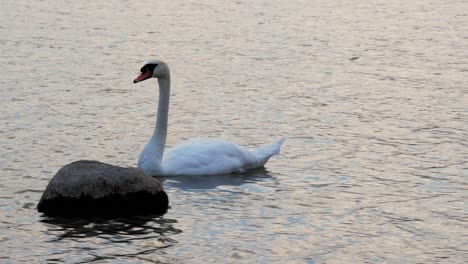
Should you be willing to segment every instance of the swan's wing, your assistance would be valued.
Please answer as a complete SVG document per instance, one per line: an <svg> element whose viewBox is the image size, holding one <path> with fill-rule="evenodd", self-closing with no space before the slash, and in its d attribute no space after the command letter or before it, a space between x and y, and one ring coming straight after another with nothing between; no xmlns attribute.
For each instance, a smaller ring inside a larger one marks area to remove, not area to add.
<svg viewBox="0 0 468 264"><path fill-rule="evenodd" d="M175 147L163 155L162 167L165 175L205 175L220 174L241 171L255 167L258 159L247 149L227 141L211 139L200 139L196 140L191 140Z"/></svg>

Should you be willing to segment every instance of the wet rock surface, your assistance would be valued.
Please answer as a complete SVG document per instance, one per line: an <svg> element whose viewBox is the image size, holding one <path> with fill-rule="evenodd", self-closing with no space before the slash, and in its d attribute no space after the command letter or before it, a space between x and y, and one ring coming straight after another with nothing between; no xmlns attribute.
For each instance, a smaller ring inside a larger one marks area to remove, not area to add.
<svg viewBox="0 0 468 264"><path fill-rule="evenodd" d="M39 202L38 207L38 211L51 216L87 216L91 215L102 216L113 216L147 214L162 214L166 212L168 208L168 198L160 182L155 178L146 175L140 170L136 168L128 168L120 167L96 161L77 161L62 167L50 181Z"/></svg>

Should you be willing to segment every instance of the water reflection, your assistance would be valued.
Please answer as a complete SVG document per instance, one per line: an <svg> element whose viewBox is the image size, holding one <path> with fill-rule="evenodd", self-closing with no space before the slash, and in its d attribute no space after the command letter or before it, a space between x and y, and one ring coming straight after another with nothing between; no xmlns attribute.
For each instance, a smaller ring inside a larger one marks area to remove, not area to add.
<svg viewBox="0 0 468 264"><path fill-rule="evenodd" d="M99 218L95 217L85 218L50 218L48 217L40 220L40 222L47 224L48 228L46 232L49 235L55 235L55 238L48 242L53 242L66 239L93 237L107 235L120 235L124 236L128 235L135 236L141 235L145 236L150 235L158 235L162 240L169 241L172 239L164 239L165 236L169 234L177 234L182 232L182 230L175 228L174 225L178 221L174 219L167 219L160 216L134 216L136 217L124 218Z"/></svg>
<svg viewBox="0 0 468 264"><path fill-rule="evenodd" d="M221 186L240 186L248 183L260 181L267 179L271 180L274 179L265 168L259 168L261 169L252 170L244 173L232 174L215 175L207 176L203 175L195 176L166 177L159 177L160 180L166 188L174 188L181 189L185 191L204 190L215 189Z"/></svg>
<svg viewBox="0 0 468 264"><path fill-rule="evenodd" d="M44 223L47 227L43 233L52 239L45 242L51 244L51 248L56 247L57 243L63 244L64 243L74 248L77 255L77 259L86 260L85 262L90 262L107 259L137 258L141 259L158 261L157 260L161 250L173 246L178 242L172 237L182 232L182 230L175 227L177 220L173 219L168 219L161 216L140 216L128 218L115 218L111 219L90 217L91 218L44 218L39 221ZM52 261L67 262L70 258L65 249L58 248L54 248L47 260Z"/></svg>

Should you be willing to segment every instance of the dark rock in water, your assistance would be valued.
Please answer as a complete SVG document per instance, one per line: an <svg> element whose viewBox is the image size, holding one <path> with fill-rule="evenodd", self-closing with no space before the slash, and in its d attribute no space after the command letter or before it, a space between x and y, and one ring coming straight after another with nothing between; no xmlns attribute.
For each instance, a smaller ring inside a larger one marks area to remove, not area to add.
<svg viewBox="0 0 468 264"><path fill-rule="evenodd" d="M155 178L145 175L141 170L134 168L125 168L99 162L95 161L76 161L61 168L49 183L40 200L38 206L38 211L50 216L114 216L144 214L162 214L166 212L168 208L168 197L159 181Z"/></svg>

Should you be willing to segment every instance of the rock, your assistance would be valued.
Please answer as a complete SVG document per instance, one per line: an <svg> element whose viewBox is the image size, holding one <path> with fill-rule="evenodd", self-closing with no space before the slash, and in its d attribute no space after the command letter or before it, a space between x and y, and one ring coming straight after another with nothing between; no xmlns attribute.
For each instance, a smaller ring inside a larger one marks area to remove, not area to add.
<svg viewBox="0 0 468 264"><path fill-rule="evenodd" d="M136 168L125 168L103 163L96 161L76 161L61 168L49 183L41 198L37 207L38 211L50 216L114 216L144 214L162 214L166 212L168 208L168 197L159 181L155 178L146 175L140 170Z"/></svg>

